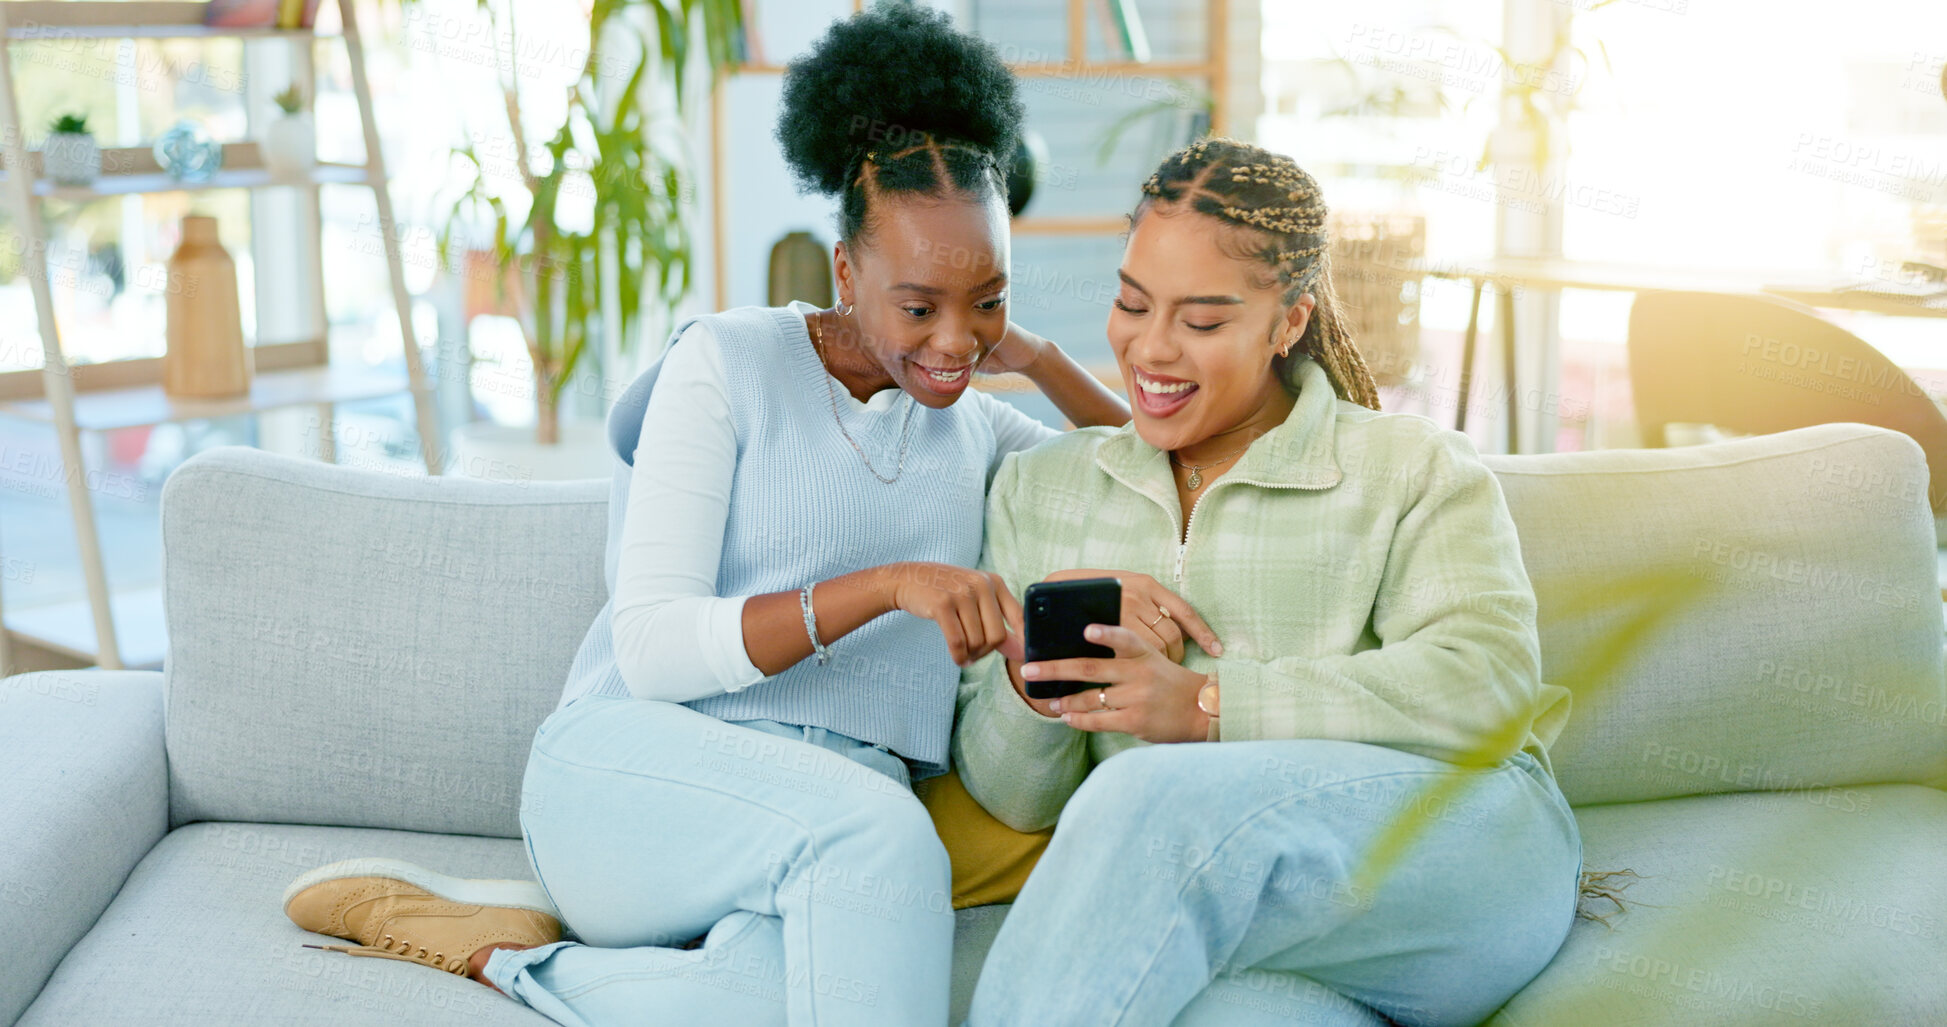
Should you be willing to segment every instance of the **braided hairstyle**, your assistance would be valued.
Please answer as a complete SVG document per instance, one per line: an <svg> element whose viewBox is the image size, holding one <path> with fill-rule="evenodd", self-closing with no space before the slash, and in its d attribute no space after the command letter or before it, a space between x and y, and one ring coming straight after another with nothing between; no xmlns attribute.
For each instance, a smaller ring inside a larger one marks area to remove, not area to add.
<svg viewBox="0 0 1947 1027"><path fill-rule="evenodd" d="M998 196L1005 204L1007 188L1001 160L1012 155L1024 112L1013 75L990 44L955 29L944 11L888 1L835 23L811 49L788 65L776 137L801 190L839 196L838 235L849 247L867 237L873 225L874 200L892 194Z"/></svg>
<svg viewBox="0 0 1947 1027"><path fill-rule="evenodd" d="M1218 219L1229 228L1219 243L1233 257L1267 265L1282 288L1281 302L1288 307L1309 292L1316 303L1294 355L1273 357L1273 369L1287 389L1296 393L1302 358L1309 357L1322 365L1338 397L1375 410L1380 409L1376 385L1339 312L1330 273L1326 207L1316 181L1288 157L1233 139L1208 137L1170 155L1142 186L1143 197L1131 216L1131 228L1156 204L1190 210Z"/></svg>

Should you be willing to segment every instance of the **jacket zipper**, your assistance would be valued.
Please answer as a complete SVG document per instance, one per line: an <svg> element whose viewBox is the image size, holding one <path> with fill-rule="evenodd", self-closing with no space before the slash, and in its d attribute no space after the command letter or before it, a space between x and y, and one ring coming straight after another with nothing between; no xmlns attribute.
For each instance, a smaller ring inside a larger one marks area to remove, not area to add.
<svg viewBox="0 0 1947 1027"><path fill-rule="evenodd" d="M1211 484L1210 490L1193 502L1188 523L1178 532L1178 506L1151 495L1165 514L1174 536L1180 534L1181 540L1175 546L1172 577L1177 593L1181 595L1188 547L1192 539L1196 513L1205 497L1224 485L1234 483L1244 483L1272 489L1297 489L1313 491L1328 489L1337 484L1339 480L1318 484L1276 483L1246 478L1232 478L1227 476ZM1148 494L1109 471L1111 477L1140 494Z"/></svg>
<svg viewBox="0 0 1947 1027"><path fill-rule="evenodd" d="M1176 590L1180 597L1188 545L1194 529L1195 517L1204 498L1226 483L1221 480L1211 485L1210 492L1206 492L1193 502L1188 521L1184 529L1181 540L1177 545L1173 579Z"/></svg>
<svg viewBox="0 0 1947 1027"><path fill-rule="evenodd" d="M1174 563L1173 582L1179 595L1181 595L1187 550L1193 535L1196 514L1199 510L1203 500L1223 485L1235 482L1257 485L1264 488L1285 489L1322 490L1337 484L1313 485L1278 483L1269 483L1251 479L1235 479L1225 478L1213 483L1209 489L1192 504L1189 520L1183 531L1181 541L1177 544ZM1175 516L1170 516L1171 524L1175 527Z"/></svg>

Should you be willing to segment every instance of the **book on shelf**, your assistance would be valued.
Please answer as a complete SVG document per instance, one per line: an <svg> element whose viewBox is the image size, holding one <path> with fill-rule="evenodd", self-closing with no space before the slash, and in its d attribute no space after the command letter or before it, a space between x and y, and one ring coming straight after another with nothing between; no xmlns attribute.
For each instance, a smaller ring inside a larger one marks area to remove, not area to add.
<svg viewBox="0 0 1947 1027"><path fill-rule="evenodd" d="M284 29L309 28L313 26L320 0L211 0L205 6L204 25L234 28L279 28Z"/></svg>
<svg viewBox="0 0 1947 1027"><path fill-rule="evenodd" d="M319 0L280 0L280 4L277 22L278 28L309 28L313 27L317 10L319 5Z"/></svg>
<svg viewBox="0 0 1947 1027"><path fill-rule="evenodd" d="M278 24L280 0L211 0L204 6L204 25L233 28L274 27Z"/></svg>

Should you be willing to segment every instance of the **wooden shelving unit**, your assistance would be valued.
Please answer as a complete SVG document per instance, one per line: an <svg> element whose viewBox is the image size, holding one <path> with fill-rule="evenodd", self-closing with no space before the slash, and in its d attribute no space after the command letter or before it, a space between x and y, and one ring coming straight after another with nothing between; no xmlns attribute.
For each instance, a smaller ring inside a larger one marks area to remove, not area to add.
<svg viewBox="0 0 1947 1027"><path fill-rule="evenodd" d="M37 259L25 260L43 352L43 369L0 374L0 415L51 424L56 431L86 589L86 600L17 611L0 630L0 676L12 667L9 633L105 668L160 667L165 654L160 589L154 586L109 591L79 434L296 407L315 407L327 428L320 436L323 458L333 460L330 425L336 403L411 392L427 474L439 474L442 463L430 388L416 342L364 55L352 0L336 0L361 124L367 157L362 165L321 163L303 178L279 180L265 168L254 142L226 143L221 169L205 182L178 182L160 169L146 147L103 149L103 175L88 186L63 186L41 178L40 154L26 150L8 43L77 38L234 38L302 43L326 37L307 29L229 28L204 25L205 3L186 0L0 0L0 180L16 224ZM324 338L253 346L253 386L244 396L211 400L182 399L163 393L160 358L71 365L63 353L46 260L47 240L42 204L45 200L82 201L137 194L222 189L300 188L308 191L309 215L316 223L320 185L361 185L373 189L406 363L406 375L332 366ZM119 637L117 623L131 626Z"/></svg>

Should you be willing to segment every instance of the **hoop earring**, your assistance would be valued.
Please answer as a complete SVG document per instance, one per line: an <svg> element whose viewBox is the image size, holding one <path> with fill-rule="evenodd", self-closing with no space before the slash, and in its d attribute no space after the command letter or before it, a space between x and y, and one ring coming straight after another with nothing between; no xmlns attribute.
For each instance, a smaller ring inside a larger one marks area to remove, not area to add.
<svg viewBox="0 0 1947 1027"><path fill-rule="evenodd" d="M850 316L855 308L841 299L835 304L833 309L835 314L842 317Z"/></svg>

